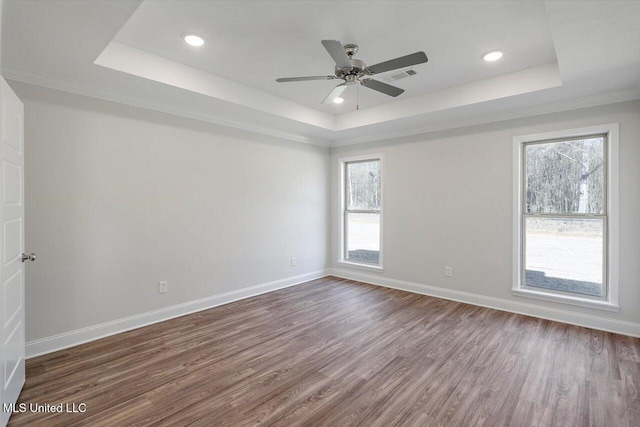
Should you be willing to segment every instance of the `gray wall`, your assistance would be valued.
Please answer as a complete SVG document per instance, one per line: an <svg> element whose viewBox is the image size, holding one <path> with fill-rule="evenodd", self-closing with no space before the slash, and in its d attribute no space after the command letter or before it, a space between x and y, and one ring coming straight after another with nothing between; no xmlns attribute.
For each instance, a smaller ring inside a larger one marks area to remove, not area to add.
<svg viewBox="0 0 640 427"><path fill-rule="evenodd" d="M571 306L571 311L639 323L640 315L640 101L558 113L329 150L99 100L12 82L12 86L25 103L26 197L26 250L38 252L39 260L28 266L26 277L27 342L235 290L337 266L339 237L339 157L369 153L384 153L384 277L560 309L568 306L511 296L512 248L512 140L514 136L616 122L620 122L620 310L618 314ZM157 281L168 280L169 293L157 294ZM454 278L444 278L444 265L454 267ZM292 255L299 261L296 267L289 266Z"/></svg>
<svg viewBox="0 0 640 427"><path fill-rule="evenodd" d="M127 106L12 82L12 86L25 105L25 128L26 250L39 253L37 262L29 264L26 275L26 321L28 341L238 289L324 269L326 265L328 225L328 149L285 141ZM160 295L157 291L157 281L168 280L169 293ZM290 257L297 257L297 267L290 267Z"/></svg>
<svg viewBox="0 0 640 427"><path fill-rule="evenodd" d="M331 180L332 224L330 265L347 270L336 264L339 256L340 194L339 157L383 152L384 218L384 277L544 306L581 312L638 323L640 317L640 101L630 102L496 123L335 149L331 153ZM512 296L512 228L513 194L512 148L514 136L620 122L620 230L619 289L620 311L614 313L544 302ZM453 278L444 278L444 266L453 266Z"/></svg>

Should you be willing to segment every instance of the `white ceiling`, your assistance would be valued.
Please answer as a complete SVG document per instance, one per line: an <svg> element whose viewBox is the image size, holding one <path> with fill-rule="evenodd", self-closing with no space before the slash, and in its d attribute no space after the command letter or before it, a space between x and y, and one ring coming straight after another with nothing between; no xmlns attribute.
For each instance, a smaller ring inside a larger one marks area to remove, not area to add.
<svg viewBox="0 0 640 427"><path fill-rule="evenodd" d="M309 1L305 2L241 1L219 2L188 1L4 1L2 17L2 73L5 77L297 140L332 146L461 126L640 97L640 2L506 1L353 2ZM320 102L336 83L329 81L276 84L276 77L331 74L333 62L320 43L323 38L361 45L357 57L371 64L420 50L426 51L430 62L414 67L419 74L396 83L407 92L394 99L360 87L360 111L355 111L354 93L346 93L347 102L339 106L322 106ZM200 50L186 46L180 36L189 31L202 35L207 42ZM479 55L494 48L504 49L505 57L496 63L486 64Z"/></svg>
<svg viewBox="0 0 640 427"><path fill-rule="evenodd" d="M480 1L472 2L386 2L379 6L372 2L350 1L299 2L285 1L247 1L213 2L209 1L163 2L145 1L136 11L119 32L115 40L130 46L329 113L338 114L355 110L356 100L355 86L344 94L345 103L338 105L322 105L321 101L340 81L319 81L295 83L275 83L276 77L333 75L335 64L319 42L324 39L336 39L345 43L356 43L361 47L355 57L364 60L370 65L417 51L425 51L431 61L413 68L420 74L395 84L407 91L399 99L557 61L543 2L535 1L513 2ZM391 97L371 90L360 88L360 108L366 108L395 100ZM186 32L196 32L207 41L200 49L187 47L181 37ZM481 54L493 49L502 49L507 53L503 60L493 63L482 61Z"/></svg>

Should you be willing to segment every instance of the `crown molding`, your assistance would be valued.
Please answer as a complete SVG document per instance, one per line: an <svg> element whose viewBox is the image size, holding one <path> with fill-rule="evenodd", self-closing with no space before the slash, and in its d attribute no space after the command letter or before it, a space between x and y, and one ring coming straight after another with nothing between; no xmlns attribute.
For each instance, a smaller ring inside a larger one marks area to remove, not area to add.
<svg viewBox="0 0 640 427"><path fill-rule="evenodd" d="M174 115L259 134L303 143L328 147L330 143L326 140L255 125L248 123L211 115L185 111L175 107L167 103L149 102L116 90L108 89L95 85L75 82L47 74L23 70L11 67L3 66L1 72L5 79L94 98Z"/></svg>
<svg viewBox="0 0 640 427"><path fill-rule="evenodd" d="M148 102L117 91L109 90L95 85L83 84L44 74L3 66L1 74L6 79L90 97L160 112L219 125L292 141L332 148L390 140L390 139L414 136L428 133L541 115L630 101L640 99L640 84L631 90L623 90L609 93L609 92L583 97L515 109L505 110L486 115L471 117L467 119L442 122L419 127L405 128L385 133L376 132L372 134L331 140L312 137L254 125L248 123L210 115L184 111L165 103Z"/></svg>
<svg viewBox="0 0 640 427"><path fill-rule="evenodd" d="M109 69L184 90L216 100L241 106L260 113L266 113L303 124L334 132L336 128L336 116L275 95L262 90L245 85L152 53L112 40L109 44L95 60L93 64Z"/></svg>
<svg viewBox="0 0 640 427"><path fill-rule="evenodd" d="M352 145L385 141L391 139L415 136L424 134L504 121L524 118L599 106L631 101L640 99L640 83L635 90L622 90L614 92L609 92L561 101L500 111L492 113L468 118L469 119L446 121L428 125L384 133L380 133L333 140L329 142L331 148L335 148Z"/></svg>

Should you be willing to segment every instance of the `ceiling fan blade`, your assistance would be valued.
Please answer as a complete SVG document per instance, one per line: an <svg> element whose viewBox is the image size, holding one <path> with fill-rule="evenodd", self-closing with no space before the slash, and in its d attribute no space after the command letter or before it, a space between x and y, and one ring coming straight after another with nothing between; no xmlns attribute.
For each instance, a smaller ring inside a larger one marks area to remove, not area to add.
<svg viewBox="0 0 640 427"><path fill-rule="evenodd" d="M291 82L302 81L323 80L329 80L336 79L336 77L334 76L310 76L306 77L297 77L279 78L275 80L278 82Z"/></svg>
<svg viewBox="0 0 640 427"><path fill-rule="evenodd" d="M353 68L342 44L340 41L332 40L321 40L323 45L335 62L339 69L351 70Z"/></svg>
<svg viewBox="0 0 640 427"><path fill-rule="evenodd" d="M393 97L397 97L405 91L399 88L373 79L368 79L370 80L365 80L362 84L366 87L380 92Z"/></svg>
<svg viewBox="0 0 640 427"><path fill-rule="evenodd" d="M409 67L415 65L428 62L428 58L424 52L420 51L412 54L400 57L387 61L373 65L368 67L368 71L373 74L377 74L401 68Z"/></svg>
<svg viewBox="0 0 640 427"><path fill-rule="evenodd" d="M322 102L322 104L332 103L335 99L339 97L346 88L346 84L344 83L335 87L327 96Z"/></svg>

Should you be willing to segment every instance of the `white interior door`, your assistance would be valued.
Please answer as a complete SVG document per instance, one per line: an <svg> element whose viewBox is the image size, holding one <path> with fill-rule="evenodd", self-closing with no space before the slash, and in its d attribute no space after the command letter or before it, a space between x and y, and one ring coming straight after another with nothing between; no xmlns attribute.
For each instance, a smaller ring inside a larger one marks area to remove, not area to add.
<svg viewBox="0 0 640 427"><path fill-rule="evenodd" d="M24 272L25 266L23 257L24 241L24 157L23 130L23 104L3 78L0 77L0 220L0 274L2 285L0 292L1 297L0 306L0 370L2 413L0 425L4 426L8 421L10 414L5 406L16 402L25 380Z"/></svg>

